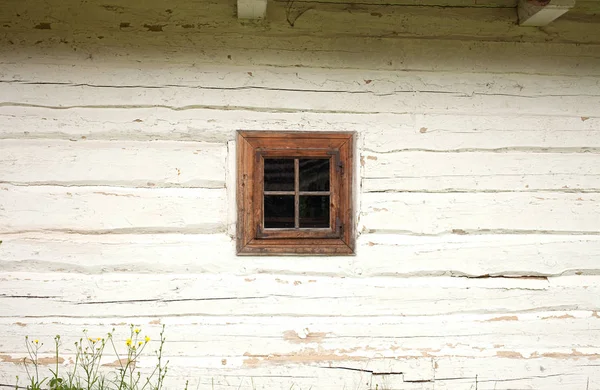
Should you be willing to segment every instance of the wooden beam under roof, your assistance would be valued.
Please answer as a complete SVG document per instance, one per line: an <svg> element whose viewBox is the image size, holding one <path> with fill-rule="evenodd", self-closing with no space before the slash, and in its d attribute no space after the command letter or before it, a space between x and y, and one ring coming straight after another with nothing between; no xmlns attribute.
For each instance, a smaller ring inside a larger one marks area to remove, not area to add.
<svg viewBox="0 0 600 390"><path fill-rule="evenodd" d="M238 19L264 19L266 15L267 4L267 0L237 0L237 13Z"/></svg>
<svg viewBox="0 0 600 390"><path fill-rule="evenodd" d="M575 0L519 0L518 9L519 24L522 26L545 26L561 16L575 6Z"/></svg>

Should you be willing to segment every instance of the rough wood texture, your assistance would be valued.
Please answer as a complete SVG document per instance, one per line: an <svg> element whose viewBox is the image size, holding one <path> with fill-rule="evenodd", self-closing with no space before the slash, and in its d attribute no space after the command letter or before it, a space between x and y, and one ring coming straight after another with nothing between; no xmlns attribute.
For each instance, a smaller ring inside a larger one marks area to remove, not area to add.
<svg viewBox="0 0 600 390"><path fill-rule="evenodd" d="M0 140L0 176L3 182L16 185L25 184L70 186L86 186L101 185L115 187L148 187L152 188L179 187L224 188L226 151L226 144L210 144L194 142L167 142L161 141L149 142L91 141L81 140L77 142L57 140Z"/></svg>
<svg viewBox="0 0 600 390"><path fill-rule="evenodd" d="M189 389L379 389L430 390L599 389L600 322L600 33L597 1L580 0L570 12L544 29L518 27L514 0L476 1L472 0L322 1L270 2L267 22L238 22L233 1L122 1L117 5L94 2L11 0L0 3L0 334L0 387L26 375L17 363L24 355L23 336L40 337L48 346L56 333L63 335L67 362L81 328L100 335L116 327L121 342L128 322L139 324L155 339L162 323L167 325L170 388L181 389L189 378ZM236 257L235 252L236 130L357 131L355 154L356 256L335 257ZM153 361L144 359L139 366L149 371Z"/></svg>
<svg viewBox="0 0 600 390"><path fill-rule="evenodd" d="M544 194L534 193L369 193L362 196L362 215L359 229L373 232L406 233L423 234L462 233L467 234L479 231L498 234L515 232L530 233L540 232L582 234L588 233L599 234L600 228L598 218L600 211L600 193L556 193Z"/></svg>
<svg viewBox="0 0 600 390"><path fill-rule="evenodd" d="M410 150L383 154L365 152L362 157L364 162L363 190L367 192L387 191L392 192L491 192L511 191L530 192L534 191L549 192L599 192L600 176L600 154L585 148L565 148L562 152L558 148L555 153L546 151L504 149L483 151L456 150L446 152L414 151Z"/></svg>
<svg viewBox="0 0 600 390"><path fill-rule="evenodd" d="M173 231L203 233L223 231L226 222L225 211L225 191L221 189L174 189L170 188L152 189L101 187L24 186L0 185L2 204L0 211L0 232L5 233L48 230L53 231L98 233L121 232L166 232Z"/></svg>
<svg viewBox="0 0 600 390"><path fill-rule="evenodd" d="M560 311L500 316L484 315L432 317L360 319L340 317L334 319L302 318L282 316L274 318L238 317L190 317L165 319L161 322L173 331L168 355L175 371L173 383L182 385L192 366L195 374L189 383L211 388L211 381L221 390L233 385L266 389L280 386L283 380L299 388L339 389L339 383L345 383L359 389L372 389L371 384L395 384L398 389L433 389L434 382L436 388L473 389L476 382L479 389L515 389L518 385L535 388L583 387L589 381L594 386L597 348L583 347L569 349L573 343L598 344L595 329L599 321L594 312L578 311ZM20 346L11 342L25 334L53 337L49 327L64 332L74 328L87 328L92 336L103 335L106 326L118 326L126 317L106 318L101 325L89 319L73 319L69 318L23 319L14 317L0 319L0 329L9 336L0 342L4 351L18 350ZM155 338L160 326L154 319L137 317L137 321L149 335ZM3 355L0 369L6 377L23 371ZM117 340L125 340L125 332L120 327L116 334ZM142 361L141 368L150 369L152 360ZM70 337L65 339L66 357L69 352ZM439 327L439 320L445 320L445 326ZM545 329L544 335L539 334L540 327ZM247 328L255 329L249 336Z"/></svg>
<svg viewBox="0 0 600 390"><path fill-rule="evenodd" d="M4 272L25 272L33 270L40 273L59 272L90 274L117 273L152 273L156 274L205 273L248 275L254 274L344 276L396 276L400 277L442 275L478 277L490 276L553 276L583 274L600 274L600 235L495 234L423 236L387 234L363 234L358 241L357 256L323 260L319 257L254 257L244 258L235 256L234 241L223 234L144 234L90 235L55 233L4 234L1 250L0 269Z"/></svg>
<svg viewBox="0 0 600 390"><path fill-rule="evenodd" d="M134 278L123 275L79 275L16 273L2 275L3 305L11 316L22 317L56 317L100 318L136 315L158 317L199 315L216 316L254 315L258 317L284 315L303 317L310 316L338 316L361 317L396 315L408 316L489 313L495 314L529 312L537 310L584 310L593 311L597 308L598 276L570 276L548 281L544 278L536 279L419 278L363 278L259 276L246 277L223 275L175 275L166 283L161 283L161 276L138 275ZM48 304L41 307L23 304L41 296ZM318 299L318 306L308 303ZM55 290L57 284L63 286L60 291ZM526 291L526 299L519 299Z"/></svg>
<svg viewBox="0 0 600 390"><path fill-rule="evenodd" d="M299 85L277 87L258 81L249 86L241 88L231 88L224 85L193 88L182 93L181 88L174 86L157 87L144 85L121 88L72 84L60 84L7 82L4 88L5 94L0 106L20 106L43 107L58 109L79 108L166 108L177 111L202 108L213 109L237 109L253 111L299 112L304 111L322 113L375 114L379 113L460 114L476 111L485 111L487 115L542 115L552 106L554 116L577 116L581 117L600 116L600 95L597 81L588 87L576 88L570 93L554 95L547 92L537 92L538 86L532 86L530 94L517 92L518 86L511 87L513 93L507 93L500 85L496 91L491 87L472 85L466 88L451 84L456 75L448 74L420 85L405 84L407 80L393 80L371 86L372 80L368 83L354 74L343 75L336 80L340 84L346 84L348 89L336 89L316 88L309 86L317 80L301 80ZM428 86L435 83L447 84L429 90ZM19 102L12 102L10 96L19 96ZM64 96L58 103L55 99L57 95ZM324 76L332 76L336 72L329 71ZM357 82L366 86L356 87ZM413 77L420 78L417 72Z"/></svg>

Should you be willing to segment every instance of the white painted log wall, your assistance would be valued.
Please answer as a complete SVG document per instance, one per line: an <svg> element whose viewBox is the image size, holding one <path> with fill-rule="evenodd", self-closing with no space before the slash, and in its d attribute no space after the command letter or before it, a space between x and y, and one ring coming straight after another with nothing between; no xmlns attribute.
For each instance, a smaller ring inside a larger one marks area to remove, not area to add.
<svg viewBox="0 0 600 390"><path fill-rule="evenodd" d="M294 11L309 7L292 28L286 23L285 3L270 3L267 23L240 23L234 16L234 2L173 1L168 9L159 1L99 5L93 2L13 0L0 3L0 333L0 386L13 383L16 373L23 377L24 335L40 338L48 345L58 332L63 338L65 360L72 356L72 343L84 328L99 336L116 326L119 340L125 338L126 324L137 323L156 340L161 324L167 324L167 353L172 370L169 388L181 388L187 379L200 389L549 389L600 389L600 39L597 3L581 0L577 8L545 29L519 29L511 0L490 2L427 0L423 8L408 0L390 7L371 0L358 5L298 2ZM235 131L239 129L262 130L357 131L357 255L345 257L236 257L234 251ZM140 367L149 370L154 361L146 359Z"/></svg>

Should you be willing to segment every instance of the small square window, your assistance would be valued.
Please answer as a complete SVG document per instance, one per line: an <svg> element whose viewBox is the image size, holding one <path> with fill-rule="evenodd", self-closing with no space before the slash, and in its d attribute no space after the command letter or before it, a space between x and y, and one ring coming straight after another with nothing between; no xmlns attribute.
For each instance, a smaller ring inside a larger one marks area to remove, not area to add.
<svg viewBox="0 0 600 390"><path fill-rule="evenodd" d="M314 254L333 255L354 254L354 243L352 217L353 133L334 132L285 132L239 131L237 138L237 250L238 254Z"/></svg>

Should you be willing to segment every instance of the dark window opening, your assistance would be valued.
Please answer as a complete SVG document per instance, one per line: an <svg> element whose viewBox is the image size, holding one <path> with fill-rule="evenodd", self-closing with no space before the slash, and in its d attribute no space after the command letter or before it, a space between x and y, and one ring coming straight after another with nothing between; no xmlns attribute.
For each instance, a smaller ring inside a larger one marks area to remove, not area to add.
<svg viewBox="0 0 600 390"><path fill-rule="evenodd" d="M330 228L330 158L314 158L310 159L290 158L286 159L274 158L264 158L264 198L263 213L265 229L276 228L292 228L296 229L309 228Z"/></svg>

